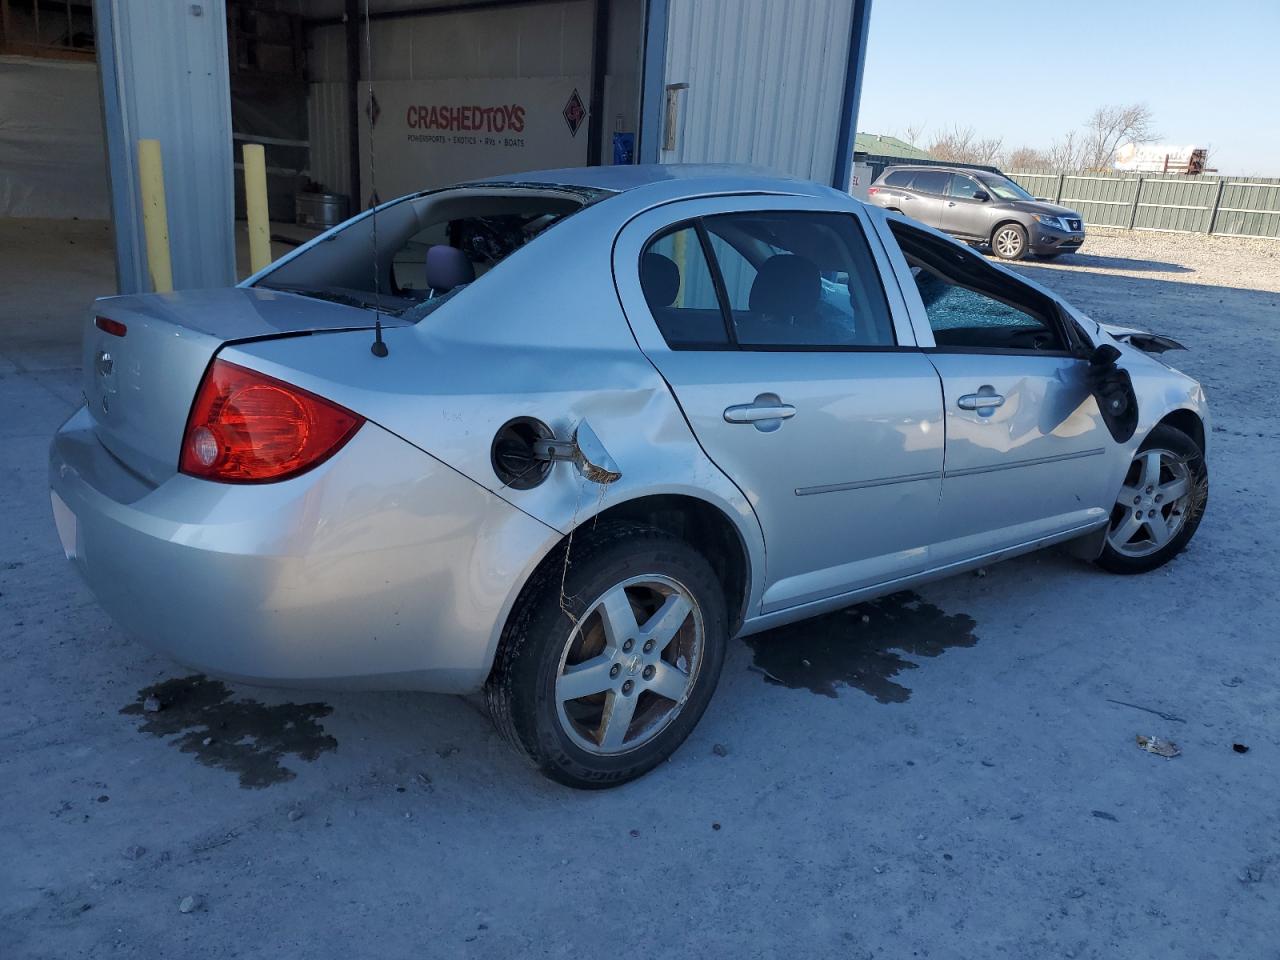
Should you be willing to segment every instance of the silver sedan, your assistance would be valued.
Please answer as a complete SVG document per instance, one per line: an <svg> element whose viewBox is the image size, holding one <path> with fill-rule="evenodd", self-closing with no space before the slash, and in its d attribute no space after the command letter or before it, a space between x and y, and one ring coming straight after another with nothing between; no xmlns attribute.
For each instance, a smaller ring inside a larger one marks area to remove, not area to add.
<svg viewBox="0 0 1280 960"><path fill-rule="evenodd" d="M1144 573L1172 559L1194 535L1207 499L1207 410L1201 386L1151 354L1172 344L1154 335L1104 328L1041 288L934 231L821 186L729 168L616 167L543 172L410 195L353 218L233 288L99 299L85 323L84 406L59 429L49 454L52 508L64 550L109 613L127 630L185 665L249 683L484 693L498 728L546 775L575 786L611 786L641 775L674 751L698 721L716 686L728 640L1056 543L1116 574Z"/></svg>

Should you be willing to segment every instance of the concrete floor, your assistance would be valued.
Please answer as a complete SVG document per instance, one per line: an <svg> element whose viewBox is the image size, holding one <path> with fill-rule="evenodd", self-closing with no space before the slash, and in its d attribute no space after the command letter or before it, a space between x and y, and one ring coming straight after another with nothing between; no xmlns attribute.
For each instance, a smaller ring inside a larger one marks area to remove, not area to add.
<svg viewBox="0 0 1280 960"><path fill-rule="evenodd" d="M928 958L1280 958L1280 723L1274 487L1280 396L1274 388L1280 279L1265 251L1241 288L1129 274L1099 260L1023 269L1066 293L1098 319L1151 327L1189 344L1176 363L1205 380L1215 414L1209 513L1190 551L1159 573L1116 579L1052 552L928 586L912 602L884 601L732 646L719 692L701 725L669 764L629 787L593 795L564 790L535 776L503 745L470 700L412 694L315 694L198 684L165 694L185 703L168 727L138 708L149 687L187 675L112 626L62 558L48 508L44 458L49 435L78 402L78 326L92 295L111 290L110 251L102 225L0 223L0 621L0 957L270 956L307 958L580 956ZM279 747L238 759L217 754L216 738L229 727ZM1184 754L1169 761L1138 750L1137 733L1173 738Z"/></svg>

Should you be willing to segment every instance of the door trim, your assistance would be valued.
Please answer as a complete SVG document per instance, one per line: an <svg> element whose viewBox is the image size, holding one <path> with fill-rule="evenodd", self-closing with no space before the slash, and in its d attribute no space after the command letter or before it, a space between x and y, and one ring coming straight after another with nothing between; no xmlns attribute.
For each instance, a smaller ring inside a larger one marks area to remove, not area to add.
<svg viewBox="0 0 1280 960"><path fill-rule="evenodd" d="M944 480L948 478L963 477L1018 468L1104 455L1107 452L1105 448L1100 447L1056 455L1036 458L1032 458L986 466L973 467L954 470L944 470L943 475Z"/></svg>
<svg viewBox="0 0 1280 960"><path fill-rule="evenodd" d="M798 488L795 489L795 496L806 496L883 486L917 481L942 479L945 474L941 471L934 471L922 473L866 480Z"/></svg>

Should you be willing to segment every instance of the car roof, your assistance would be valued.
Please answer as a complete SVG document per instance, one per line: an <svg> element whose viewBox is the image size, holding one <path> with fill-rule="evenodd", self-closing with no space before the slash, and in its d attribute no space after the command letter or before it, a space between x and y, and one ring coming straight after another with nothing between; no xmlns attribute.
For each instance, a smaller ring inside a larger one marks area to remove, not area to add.
<svg viewBox="0 0 1280 960"><path fill-rule="evenodd" d="M972 175L984 173L988 174L997 172L991 169L981 168L951 166L940 164L898 164L885 167L881 174L900 171L935 171L949 173L956 173Z"/></svg>
<svg viewBox="0 0 1280 960"><path fill-rule="evenodd" d="M487 178L466 185L545 187L549 186L598 191L615 194L660 192L667 199L702 196L732 192L762 192L812 196L824 196L834 189L815 182L787 176L765 168L739 164L638 164L567 168L533 171Z"/></svg>

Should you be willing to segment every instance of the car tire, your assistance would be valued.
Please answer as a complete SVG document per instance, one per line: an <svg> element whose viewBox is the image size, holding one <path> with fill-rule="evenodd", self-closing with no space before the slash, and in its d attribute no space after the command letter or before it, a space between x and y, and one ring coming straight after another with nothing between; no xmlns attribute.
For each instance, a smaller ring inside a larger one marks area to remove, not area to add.
<svg viewBox="0 0 1280 960"><path fill-rule="evenodd" d="M1028 235L1026 230L1022 225L1014 222L1000 224L993 232L990 243L993 252L998 258L1014 261L1023 259L1026 255L1028 250Z"/></svg>
<svg viewBox="0 0 1280 960"><path fill-rule="evenodd" d="M1112 511L1103 550L1095 562L1105 570L1118 574L1141 574L1162 566L1182 551L1198 529L1208 499L1208 476L1203 451L1189 435L1171 426L1163 424L1153 428L1136 452Z"/></svg>
<svg viewBox="0 0 1280 960"><path fill-rule="evenodd" d="M707 560L691 545L659 529L630 522L606 522L582 531L541 566L521 595L506 625L484 694L490 715L507 741L549 778L572 787L591 789L618 786L642 775L674 753L697 724L718 683L728 639L726 604L719 581Z"/></svg>

